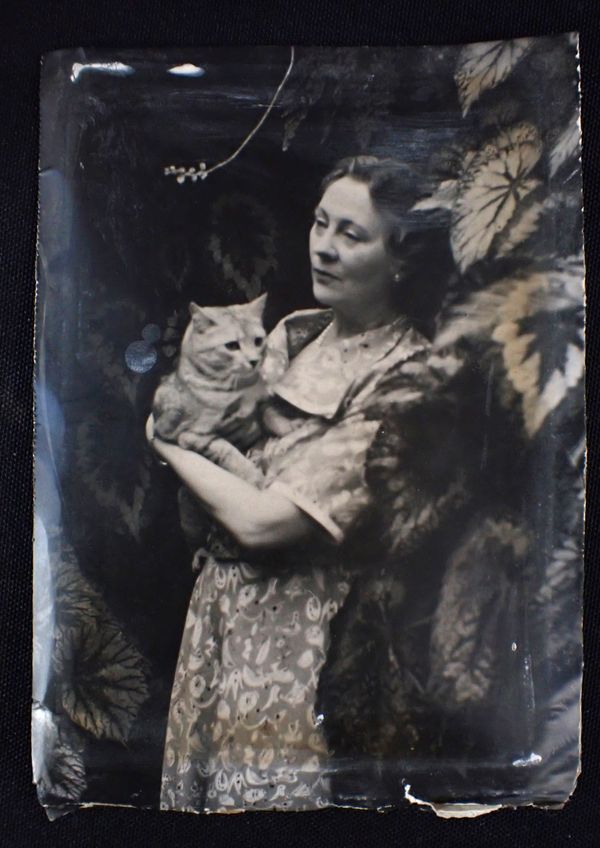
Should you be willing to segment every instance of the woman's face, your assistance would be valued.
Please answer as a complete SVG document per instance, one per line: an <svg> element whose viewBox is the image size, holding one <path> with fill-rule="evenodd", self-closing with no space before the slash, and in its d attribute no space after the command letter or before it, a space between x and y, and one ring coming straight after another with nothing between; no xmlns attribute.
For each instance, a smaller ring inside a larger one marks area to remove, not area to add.
<svg viewBox="0 0 600 848"><path fill-rule="evenodd" d="M357 315L373 313L373 306L387 306L391 295L392 267L385 243L389 231L385 221L373 206L368 186L350 176L344 176L330 184L325 191L316 209L309 241L314 296L321 304Z"/></svg>

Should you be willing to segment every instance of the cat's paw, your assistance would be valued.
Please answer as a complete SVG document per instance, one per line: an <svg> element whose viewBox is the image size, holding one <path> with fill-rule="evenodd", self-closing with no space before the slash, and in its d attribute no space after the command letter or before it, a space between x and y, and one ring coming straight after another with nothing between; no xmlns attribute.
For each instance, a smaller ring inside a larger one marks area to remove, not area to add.
<svg viewBox="0 0 600 848"><path fill-rule="evenodd" d="M154 434L165 441L173 442L176 441L178 428L181 424L183 415L180 409L174 409L162 408L154 404L152 412L154 420Z"/></svg>

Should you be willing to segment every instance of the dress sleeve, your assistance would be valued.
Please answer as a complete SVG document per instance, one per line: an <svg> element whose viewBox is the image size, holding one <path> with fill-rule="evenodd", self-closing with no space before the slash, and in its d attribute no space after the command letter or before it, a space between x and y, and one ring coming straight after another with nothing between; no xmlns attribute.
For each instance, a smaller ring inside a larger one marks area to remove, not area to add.
<svg viewBox="0 0 600 848"><path fill-rule="evenodd" d="M335 542L341 543L367 509L380 504L382 497L381 477L385 478L385 490L388 499L397 503L399 491L406 491L407 532L412 533L410 527L421 522L428 506L421 495L422 477L431 481L432 491L439 487L438 473L448 465L451 479L453 452L446 457L446 446L458 424L452 429L448 410L454 410L452 382L461 369L461 361L453 355L441 356L424 350L419 355L394 364L359 388L338 418L330 419L314 415L308 416L301 426L273 442L265 457L265 486L283 494L324 528ZM402 510L393 509L391 516L402 514ZM414 484L412 490L407 481L408 477ZM410 471L414 466L416 473L411 476Z"/></svg>
<svg viewBox="0 0 600 848"><path fill-rule="evenodd" d="M379 427L379 421L367 419L360 410L334 422L311 416L304 426L279 440L275 454L271 458L266 476L266 487L283 494L325 529L334 542L341 543L360 514L370 505L371 497L365 474L367 453Z"/></svg>

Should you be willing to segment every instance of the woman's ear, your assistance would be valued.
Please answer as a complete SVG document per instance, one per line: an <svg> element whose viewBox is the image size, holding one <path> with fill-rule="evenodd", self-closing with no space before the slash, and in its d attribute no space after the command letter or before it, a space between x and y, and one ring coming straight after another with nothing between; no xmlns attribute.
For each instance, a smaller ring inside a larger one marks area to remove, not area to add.
<svg viewBox="0 0 600 848"><path fill-rule="evenodd" d="M404 275L406 267L406 263L399 258L394 258L390 263L390 271L393 282L396 283L400 282L400 281Z"/></svg>

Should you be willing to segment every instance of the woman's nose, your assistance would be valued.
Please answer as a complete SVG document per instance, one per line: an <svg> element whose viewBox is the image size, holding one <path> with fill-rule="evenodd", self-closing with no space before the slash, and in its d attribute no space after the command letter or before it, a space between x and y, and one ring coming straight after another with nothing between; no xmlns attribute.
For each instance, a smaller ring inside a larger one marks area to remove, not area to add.
<svg viewBox="0 0 600 848"><path fill-rule="evenodd" d="M315 251L320 260L326 262L334 261L339 257L336 249L330 238L326 237L323 237L317 246Z"/></svg>

